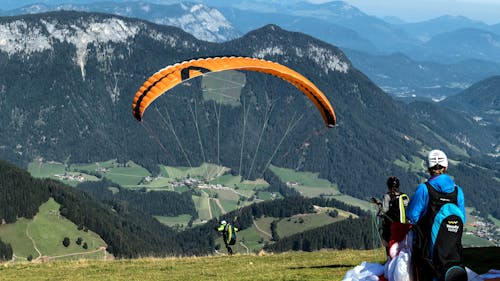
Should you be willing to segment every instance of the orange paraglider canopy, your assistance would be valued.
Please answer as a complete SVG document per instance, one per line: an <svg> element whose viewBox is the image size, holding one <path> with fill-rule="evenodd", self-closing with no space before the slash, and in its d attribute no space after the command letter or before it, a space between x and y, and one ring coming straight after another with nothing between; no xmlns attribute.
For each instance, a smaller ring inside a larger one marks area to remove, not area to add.
<svg viewBox="0 0 500 281"><path fill-rule="evenodd" d="M146 80L135 95L132 106L134 117L141 122L145 110L153 101L167 91L184 81L211 72L216 72L230 70L239 70L260 72L276 76L294 85L308 97L313 102L320 112L327 126L332 128L336 123L336 117L332 106L324 94L309 80L299 73L287 67L277 63L260 59L245 57L214 57L187 61L168 66L157 72Z"/></svg>

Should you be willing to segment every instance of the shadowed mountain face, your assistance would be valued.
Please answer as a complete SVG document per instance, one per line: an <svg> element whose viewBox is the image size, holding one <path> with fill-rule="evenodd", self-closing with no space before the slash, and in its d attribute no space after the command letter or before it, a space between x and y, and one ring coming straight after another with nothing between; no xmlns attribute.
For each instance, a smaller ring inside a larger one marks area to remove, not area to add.
<svg viewBox="0 0 500 281"><path fill-rule="evenodd" d="M155 171L157 164L186 165L186 157L193 166L205 162L217 162L249 178L258 177L270 163L279 166L315 172L339 185L342 191L361 198L385 192L384 180L391 174L398 174L409 189L418 181L418 173L407 173L405 167L394 163L412 162L412 156L421 157L419 150L429 144L445 147L449 142L415 124L403 105L394 101L354 67L338 48L300 33L288 32L272 25L253 31L239 39L219 44L201 41L177 28L156 25L136 20L100 14L69 12L56 12L0 19L1 38L0 51L0 68L4 71L0 78L0 123L0 157L22 165L38 157L50 160L88 163L116 158L120 161L132 160ZM158 105L147 112L143 124L136 122L131 113L132 97L147 77L165 66L186 60L210 56L250 56L278 62L295 70L307 77L330 99L337 114L338 127L327 130L311 102L293 86L273 76L247 72L237 103L224 104L208 98L203 92L204 80L194 79L176 90L176 94L158 100ZM284 136L291 123L295 124L289 138ZM148 132L142 125L150 126L154 133ZM170 118L166 123L162 118L168 113ZM243 111L252 118L243 119ZM221 131L227 138L218 137Z"/></svg>
<svg viewBox="0 0 500 281"><path fill-rule="evenodd" d="M500 76L495 76L483 80L473 85L469 88L458 94L445 99L442 103L444 106L457 111L462 112L473 117L480 125L490 131L497 141L497 146L500 135Z"/></svg>

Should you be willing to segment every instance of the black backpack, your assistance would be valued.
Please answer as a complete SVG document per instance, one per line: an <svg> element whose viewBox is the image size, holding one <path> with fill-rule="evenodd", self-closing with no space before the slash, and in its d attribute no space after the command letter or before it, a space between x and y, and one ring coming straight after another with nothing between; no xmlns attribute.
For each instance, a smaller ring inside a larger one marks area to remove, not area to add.
<svg viewBox="0 0 500 281"><path fill-rule="evenodd" d="M419 221L416 228L416 243L414 247L414 255L421 267L417 272L419 272L419 280L433 280L428 278L433 275L439 280L467 280L467 274L463 265L461 239L462 239L464 215L457 205L458 189L456 185L453 193L442 193L437 191L426 181L429 198L427 213ZM422 279L422 275L427 277Z"/></svg>
<svg viewBox="0 0 500 281"><path fill-rule="evenodd" d="M235 245L236 241L236 231L234 227L230 224L228 223L225 227L224 232L225 230L225 235L227 240L228 238L227 244L230 245Z"/></svg>
<svg viewBox="0 0 500 281"><path fill-rule="evenodd" d="M393 222L397 222L406 223L406 219L405 210L408 205L409 201L409 199L407 195L403 193L395 194L391 193L390 195L389 208L386 214L392 221Z"/></svg>

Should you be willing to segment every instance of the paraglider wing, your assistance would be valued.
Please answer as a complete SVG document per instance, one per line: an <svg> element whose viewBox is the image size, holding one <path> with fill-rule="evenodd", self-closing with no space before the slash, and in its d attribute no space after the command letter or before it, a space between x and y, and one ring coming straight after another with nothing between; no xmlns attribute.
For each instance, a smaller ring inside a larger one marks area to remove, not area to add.
<svg viewBox="0 0 500 281"><path fill-rule="evenodd" d="M240 70L261 72L279 77L292 84L305 94L314 104L320 112L327 126L332 128L336 123L336 117L333 109L330 103L324 94L310 81L302 75L295 71L285 66L274 62L248 57L216 57L212 58L205 58L188 61L168 66L154 74L143 84L135 95L132 107L134 117L141 122L143 114L146 109L154 100L167 91L184 81L211 72L215 72L229 70Z"/></svg>

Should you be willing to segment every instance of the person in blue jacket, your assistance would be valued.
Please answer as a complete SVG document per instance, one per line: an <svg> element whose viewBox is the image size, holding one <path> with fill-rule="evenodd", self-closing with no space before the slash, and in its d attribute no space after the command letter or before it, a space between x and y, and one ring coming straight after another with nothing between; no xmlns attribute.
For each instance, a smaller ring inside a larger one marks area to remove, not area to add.
<svg viewBox="0 0 500 281"><path fill-rule="evenodd" d="M435 190L441 193L453 193L456 185L453 179L447 174L446 174L448 166L448 160L446 154L440 150L433 150L429 152L427 164L430 177L427 181ZM410 201L409 205L406 209L406 217L409 222L416 225L422 217L426 214L428 208L429 196L427 188L425 183L421 183L417 188ZM463 193L461 188L458 186L457 205L463 213L465 219L465 202Z"/></svg>
<svg viewBox="0 0 500 281"><path fill-rule="evenodd" d="M428 155L427 164L430 177L427 181L418 186L406 210L406 217L409 223L416 225L414 228L416 235L413 247L413 259L415 279L419 281L444 280L467 280L467 276L462 265L462 251L461 238L466 215L464 195L462 190L447 173L448 161L446 154L440 150L431 150ZM442 218L441 208L448 210L456 210L454 217L448 217L444 222L449 224L445 228L437 227L443 221L434 219ZM460 218L461 222L455 221Z"/></svg>

